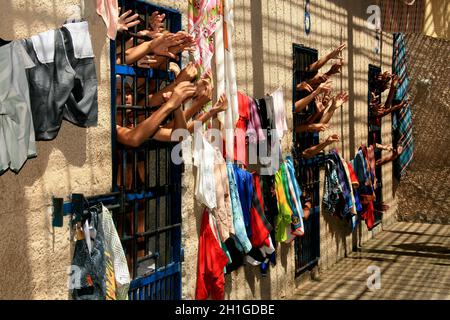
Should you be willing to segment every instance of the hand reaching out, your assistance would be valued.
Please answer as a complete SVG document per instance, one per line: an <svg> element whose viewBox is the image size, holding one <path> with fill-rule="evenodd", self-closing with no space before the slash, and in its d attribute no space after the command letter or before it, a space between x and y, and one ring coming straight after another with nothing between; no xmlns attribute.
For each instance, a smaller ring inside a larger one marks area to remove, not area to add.
<svg viewBox="0 0 450 320"><path fill-rule="evenodd" d="M324 124L319 123L315 124L310 124L308 130L308 131L317 132L322 132L328 129L331 126L328 124Z"/></svg>
<svg viewBox="0 0 450 320"><path fill-rule="evenodd" d="M152 57L148 55L146 55L137 62L138 67L143 68L151 68L153 63L154 64L157 63L157 60L156 60Z"/></svg>
<svg viewBox="0 0 450 320"><path fill-rule="evenodd" d="M212 85L210 79L204 78L197 82L197 87L196 91L194 95L194 99L200 103L202 106L210 101L211 101L212 97L213 86Z"/></svg>
<svg viewBox="0 0 450 320"><path fill-rule="evenodd" d="M346 47L346 45L347 44L343 43L340 45L332 51L329 55L329 59L335 59L341 56L342 52Z"/></svg>
<svg viewBox="0 0 450 320"><path fill-rule="evenodd" d="M327 80L327 81L319 85L318 90L317 88L318 92L319 93L327 92L331 91L333 82L331 81L333 80Z"/></svg>
<svg viewBox="0 0 450 320"><path fill-rule="evenodd" d="M227 98L225 93L221 95L219 99L214 105L210 111L213 116L221 112L226 111L228 107L228 103Z"/></svg>
<svg viewBox="0 0 450 320"><path fill-rule="evenodd" d="M301 82L301 83L297 85L297 90L300 91L306 91L310 93L313 92L313 88L306 82Z"/></svg>
<svg viewBox="0 0 450 320"><path fill-rule="evenodd" d="M130 15L132 12L132 10L128 10L120 16L119 17L117 25L117 31L120 32L126 31L135 26L139 24L140 22L141 21L137 20L139 16L137 13L131 16ZM119 10L120 12L120 7Z"/></svg>
<svg viewBox="0 0 450 320"><path fill-rule="evenodd" d="M329 145L330 144L337 142L341 141L340 140L340 139L339 135L335 134L331 135L326 139L326 141Z"/></svg>
<svg viewBox="0 0 450 320"><path fill-rule="evenodd" d="M170 46L171 47L176 46L183 42L184 37L186 36L183 34L174 34L168 33L151 41L151 49L153 53L160 56L164 56L177 60L178 58L176 55L169 51Z"/></svg>
<svg viewBox="0 0 450 320"><path fill-rule="evenodd" d="M150 17L150 19L149 26L151 30L157 32L161 32L163 29L164 31L164 24L165 14L159 14L159 12L158 11L154 11Z"/></svg>
<svg viewBox="0 0 450 320"><path fill-rule="evenodd" d="M186 81L190 81L194 80L197 75L197 68L196 68L194 63L190 62L180 73L177 78L177 81L180 82Z"/></svg>
<svg viewBox="0 0 450 320"><path fill-rule="evenodd" d="M169 100L173 102L175 106L179 107L183 102L190 98L195 94L196 90L196 89L195 85L190 82L186 81L182 82L180 82L175 88Z"/></svg>
<svg viewBox="0 0 450 320"><path fill-rule="evenodd" d="M341 73L344 63L342 58L340 58L339 61L333 64L330 69L327 73L328 76L332 76L332 75Z"/></svg>
<svg viewBox="0 0 450 320"><path fill-rule="evenodd" d="M338 94L334 97L334 102L335 108L339 108L340 107L345 103L349 101L349 96L348 92L342 92Z"/></svg>

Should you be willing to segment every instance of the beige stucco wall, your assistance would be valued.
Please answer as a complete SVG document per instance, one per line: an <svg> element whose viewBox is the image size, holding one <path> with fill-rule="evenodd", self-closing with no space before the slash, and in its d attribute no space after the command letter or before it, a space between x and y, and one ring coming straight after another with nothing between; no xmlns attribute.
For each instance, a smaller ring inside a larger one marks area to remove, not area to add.
<svg viewBox="0 0 450 320"><path fill-rule="evenodd" d="M334 116L331 131L341 135L343 142L337 145L347 159L354 155L361 143L367 143L367 83L369 63L381 65L384 70L390 70L392 55L392 36L383 34L382 56L372 53L375 46L375 34L365 27L365 13L370 1L315 1L311 4L312 30L310 36L305 35L303 24L303 5L297 1L284 1L236 0L235 5L235 33L233 37L239 89L251 96L259 98L283 85L285 93L289 128L292 129L292 44L297 43L318 49L320 54L327 52L339 43L342 33L342 40L351 44L344 54L347 64L341 78L335 78L336 90L349 90L351 97L350 104ZM281 244L278 248L278 262L275 268L271 267L267 277L262 279L258 268L244 266L226 277L226 298L237 299L279 299L291 296L296 286L301 286L301 281L295 280L295 257L294 246ZM198 237L200 226L201 209L195 205L192 187L194 183L192 176L192 168L186 167L183 182L184 186L183 203L183 244L185 255L185 261L183 265L183 298L194 299L195 293ZM354 236L348 232L347 228L334 219L321 217L321 252L320 269L327 269L352 250L353 240L359 245L381 230L381 226L369 233L364 225ZM384 189L384 200L391 205L391 209L385 216L385 225L392 223L396 206L392 196L392 166L388 165L383 169ZM386 117L383 126L383 143L391 143L390 117ZM288 133L283 140L283 153L288 155L291 145L292 134ZM182 12L186 12L186 5L176 5ZM171 1L161 1L170 5ZM348 56L354 57L349 61Z"/></svg>
<svg viewBox="0 0 450 320"><path fill-rule="evenodd" d="M425 10L424 27L423 34L428 36L450 40L450 1L446 0L425 0Z"/></svg>
<svg viewBox="0 0 450 320"><path fill-rule="evenodd" d="M111 176L109 100L109 76L108 43L102 21L94 12L93 1L85 0L36 0L31 7L28 1L1 0L0 25L0 37L15 39L24 37L59 26L68 15L66 11L69 5L84 4L84 17L90 22L99 80L99 127L85 130L66 123L55 141L38 143L39 157L29 161L19 175L7 173L0 177L0 223L3 227L0 237L0 298L47 299L64 299L68 297L66 271L71 255L67 219L64 228L52 230L49 209L52 196L66 196L74 191L91 194L109 191ZM340 134L343 140L338 146L346 158L353 156L360 143L367 142L367 72L369 63L382 64L384 70L389 70L392 52L391 36L383 35L383 53L381 57L374 54L375 35L365 28L365 10L369 1L314 1L311 6L312 32L306 37L303 27L303 7L300 1L236 0L235 5L235 32L233 39L240 90L258 98L282 85L285 91L288 122L292 129L292 43L303 44L318 49L320 54L327 52L341 41L349 41L349 49L344 53L348 66L344 68L342 79L338 77L335 82L337 89L350 90L351 102L333 118L332 131ZM258 268L244 267L226 278L226 297L239 299L278 298L289 297L299 283L295 281L294 245L280 245L278 249L278 263L276 268L271 268L268 277L261 279ZM191 167L186 166L183 181L183 244L185 255L183 266L183 298L194 298L197 264L197 250L201 211L195 203L193 193L194 180ZM321 268L326 269L351 250L353 238L336 220L321 218ZM392 197L392 170L389 164L384 170L384 199L396 209ZM187 1L161 0L156 3L178 8L183 13L187 13ZM384 142L390 143L390 119L386 118L383 126ZM291 134L287 134L283 142L283 152L288 153L291 143ZM363 225L361 234L354 237L363 241L372 236ZM389 213L385 217L388 224L393 215ZM185 14L182 25L187 28Z"/></svg>
<svg viewBox="0 0 450 320"><path fill-rule="evenodd" d="M99 82L99 116L98 127L86 129L64 122L57 138L49 142L41 142L37 144L38 158L28 160L18 175L8 171L0 177L0 299L64 299L68 298L67 285L67 269L70 264L71 252L71 245L69 241L68 220L64 219L64 227L52 229L49 208L52 202L52 196L66 198L70 193L79 192L89 195L108 192L111 184L110 109L109 78L109 45L102 20L95 14L94 1L86 0L38 0L34 1L18 0L0 0L0 37L7 39L21 39L60 26L70 14L72 5L86 5L84 16L89 22L96 59L97 74Z"/></svg>

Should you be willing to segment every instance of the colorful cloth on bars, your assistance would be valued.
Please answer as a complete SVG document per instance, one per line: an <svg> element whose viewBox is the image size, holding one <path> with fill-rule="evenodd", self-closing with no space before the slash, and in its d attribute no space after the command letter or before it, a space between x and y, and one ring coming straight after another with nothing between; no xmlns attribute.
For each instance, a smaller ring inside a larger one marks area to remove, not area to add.
<svg viewBox="0 0 450 320"><path fill-rule="evenodd" d="M224 288L225 284L224 273L225 268L229 260L219 243L211 227L209 210L205 208L203 214L199 240L197 274L196 291L195 296L197 300L206 300L210 295L213 300L219 300L224 299Z"/></svg>
<svg viewBox="0 0 450 320"><path fill-rule="evenodd" d="M302 216L303 210L301 204L300 198L297 197L294 188L292 181L296 178L292 179L292 178L286 167L286 164L283 164L282 167L283 178L285 179L284 184L285 192L287 192L287 197L293 213L292 220L292 234L296 236L303 236L305 231L304 228Z"/></svg>
<svg viewBox="0 0 450 320"><path fill-rule="evenodd" d="M238 92L239 119L236 124L236 128L234 150L234 159L245 166L247 166L247 153L246 134L248 126L249 120L250 99L244 94L240 92Z"/></svg>
<svg viewBox="0 0 450 320"><path fill-rule="evenodd" d="M227 159L234 159L234 129L239 117L236 75L236 70L232 42L232 37L234 30L234 25L233 0L221 0L223 7L218 23L216 24L215 39L215 74L217 81L216 88L217 92L216 96L219 97L225 93L228 101L228 107L226 111L218 114L218 120L224 125L225 135L225 147Z"/></svg>
<svg viewBox="0 0 450 320"><path fill-rule="evenodd" d="M236 185L236 181L234 169L232 163L228 161L227 164L227 171L229 183L231 202L232 206L233 220L233 224L237 241L236 245L242 252L247 253L251 250L252 246L250 241L247 236L241 204L238 190Z"/></svg>
<svg viewBox="0 0 450 320"><path fill-rule="evenodd" d="M189 0L188 7L188 27L189 33L195 37L197 49L194 53L194 60L200 71L201 77L211 70L211 63L214 52L214 41L213 36L221 16L223 7L220 0Z"/></svg>
<svg viewBox="0 0 450 320"><path fill-rule="evenodd" d="M410 104L408 104L403 108L393 113L392 120L392 125L394 133L394 145L403 147L403 152L394 162L394 173L399 180L406 172L414 157L414 152L413 129ZM399 87L397 90L393 105L398 104L408 98L409 82L407 71L407 61L404 34L398 33L394 35L394 46L393 69L393 73L399 77Z"/></svg>
<svg viewBox="0 0 450 320"><path fill-rule="evenodd" d="M288 201L284 188L283 183L282 170L280 169L275 175L275 187L276 195L277 199L278 213L275 219L275 240L278 242L284 242L288 240L288 231L292 222L292 217L293 213Z"/></svg>
<svg viewBox="0 0 450 320"><path fill-rule="evenodd" d="M97 14L101 16L103 20L107 27L107 35L111 40L115 40L117 33L117 27L119 14L118 5L118 0L96 0L96 10Z"/></svg>
<svg viewBox="0 0 450 320"><path fill-rule="evenodd" d="M270 246L270 232L272 229L272 227L266 218L263 210L264 206L259 177L257 173L253 173L253 187L254 189L252 201L251 216L250 215L251 221L252 234L250 238L252 244L254 248L259 248L265 246Z"/></svg>
<svg viewBox="0 0 450 320"><path fill-rule="evenodd" d="M253 187L253 179L252 174L246 171L241 169L234 164L234 169L236 184L238 190L240 202L241 203L242 211L243 216L247 235L250 238L252 234L252 230L250 224L250 210L252 206L253 192L254 192Z"/></svg>
<svg viewBox="0 0 450 320"><path fill-rule="evenodd" d="M336 214L337 212L338 205L341 199L342 194L342 190L338 179L335 162L331 159L328 159L325 164L325 170L324 191L323 198L322 202L325 210L332 215Z"/></svg>

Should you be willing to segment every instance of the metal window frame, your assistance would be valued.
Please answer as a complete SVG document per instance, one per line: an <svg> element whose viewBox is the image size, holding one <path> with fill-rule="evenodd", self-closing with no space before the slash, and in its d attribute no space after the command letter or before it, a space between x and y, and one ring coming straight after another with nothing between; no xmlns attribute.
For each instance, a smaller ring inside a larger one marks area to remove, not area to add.
<svg viewBox="0 0 450 320"><path fill-rule="evenodd" d="M370 108L371 94L372 89L371 85L373 76L381 73L382 71L381 67L373 64L369 64L368 71L368 146L382 143L382 127L378 128L374 128L371 124L372 119L371 114ZM382 193L383 183L382 169L383 168L379 167L375 169L377 181L377 190L375 191L376 197L376 203L383 203L383 191ZM382 222L383 212L375 210L374 214L375 218L374 228ZM375 161L379 160L382 156L381 151L375 148ZM378 101L381 103L381 94Z"/></svg>
<svg viewBox="0 0 450 320"><path fill-rule="evenodd" d="M117 191L121 190L124 195L124 204L122 213L113 215L116 225L121 223L122 231L119 235L125 249L128 242L132 243L132 274L133 280L130 286L129 296L130 300L181 300L181 170L181 166L173 164L170 158L170 152L174 144L151 141L145 142L141 147L132 149L124 148L117 143L116 125L118 112L122 112L122 125L126 125L127 117L126 111L130 110L133 116L134 125L137 124L139 113L143 113L146 119L154 108L147 107L150 81L155 81L155 85L159 89L162 80L174 81L174 73L151 69L144 69L134 66L117 64L116 41L110 41L111 98L111 141L113 171L112 176L112 190ZM176 32L181 30L182 16L179 11L169 8L163 7L141 0L135 1L119 0L119 5L123 11L130 9L143 15L146 25L151 12L157 11L166 14L166 26L169 31ZM123 93L121 105L116 105L116 76L120 76L121 90L125 93L125 84L127 76L132 78L133 104L137 105L138 97L137 78L145 78L144 107L130 106L125 106L125 97ZM139 238L144 238L145 253L147 255L150 239L155 238L155 252L141 259L137 255ZM155 267L153 273L138 277L138 265L151 258L154 262ZM137 187L138 171L138 153L144 151L144 187ZM129 164L127 160L128 153L132 153L132 190L126 190L126 169ZM150 187L150 153L155 153L156 160L155 173L156 185ZM165 153L165 183L160 184L160 169L159 162L163 153ZM144 232L139 232L140 223L139 217L144 202ZM160 267L160 262L161 237L164 243L164 263ZM126 214L131 221L131 234L127 234L125 230L128 225ZM119 165L122 171L122 186L118 186ZM149 220L154 213L154 224L151 230ZM161 208L165 213L164 218L160 222L160 212ZM160 207L162 196L166 207ZM124 59L124 50L122 50L122 62ZM155 206L154 212L151 207L154 202ZM122 49L125 42L122 38ZM120 162L116 159L119 153ZM136 26L133 33L137 32ZM134 39L136 45L138 39Z"/></svg>
<svg viewBox="0 0 450 320"><path fill-rule="evenodd" d="M295 250L296 254L295 263L295 276L297 277L306 271L310 270L317 265L320 258L320 165L323 164L323 154L307 160L301 159L301 151L319 143L319 133L307 133L297 134L294 129L293 135L294 147L293 153L296 170L296 177L303 191L306 189L313 189L312 194L313 206L311 210L309 219L304 221L305 233L303 237L295 239ZM318 60L318 50L297 44L293 44L293 69L294 73L293 80L293 110L294 128L301 123L315 110L315 106L314 102L300 113L295 113L295 103L300 97L296 89L297 84L305 80L306 75L301 71L313 62Z"/></svg>

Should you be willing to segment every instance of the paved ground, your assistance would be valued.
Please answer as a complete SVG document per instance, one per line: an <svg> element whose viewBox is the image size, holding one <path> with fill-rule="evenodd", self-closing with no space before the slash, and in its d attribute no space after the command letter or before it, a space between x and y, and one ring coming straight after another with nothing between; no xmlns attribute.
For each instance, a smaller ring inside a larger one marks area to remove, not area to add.
<svg viewBox="0 0 450 320"><path fill-rule="evenodd" d="M332 268L321 273L319 281L309 281L300 286L294 297L299 300L348 299L372 300L377 299L407 300L412 299L443 299L450 300L450 225L437 225L400 222L382 232L374 239L370 241L358 252L353 253ZM372 275L367 272L368 266L376 266L380 268L381 278L380 289L370 291L367 286L367 279Z"/></svg>

